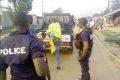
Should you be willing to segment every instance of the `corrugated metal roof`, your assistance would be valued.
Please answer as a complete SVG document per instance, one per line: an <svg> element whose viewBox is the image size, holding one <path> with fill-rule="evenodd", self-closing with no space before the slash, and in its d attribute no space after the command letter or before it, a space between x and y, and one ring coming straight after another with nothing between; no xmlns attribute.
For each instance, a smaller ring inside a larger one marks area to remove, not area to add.
<svg viewBox="0 0 120 80"><path fill-rule="evenodd" d="M104 16L109 16L118 12L120 12L120 9L114 11L110 13L109 13L106 15Z"/></svg>

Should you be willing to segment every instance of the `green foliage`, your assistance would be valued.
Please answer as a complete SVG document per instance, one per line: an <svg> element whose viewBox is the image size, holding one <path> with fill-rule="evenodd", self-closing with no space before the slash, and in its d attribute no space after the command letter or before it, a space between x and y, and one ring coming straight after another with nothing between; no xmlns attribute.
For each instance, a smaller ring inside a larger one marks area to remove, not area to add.
<svg viewBox="0 0 120 80"><path fill-rule="evenodd" d="M13 26L6 26L8 27L3 27L2 34L6 34L12 32L13 30Z"/></svg>
<svg viewBox="0 0 120 80"><path fill-rule="evenodd" d="M112 42L119 45L120 47L120 33L113 32L109 31L102 31L102 32L106 37L105 41L110 42Z"/></svg>
<svg viewBox="0 0 120 80"><path fill-rule="evenodd" d="M107 7L102 13L102 15L105 15L109 13L109 9Z"/></svg>
<svg viewBox="0 0 120 80"><path fill-rule="evenodd" d="M91 16L94 17L100 16L100 14L96 13Z"/></svg>
<svg viewBox="0 0 120 80"><path fill-rule="evenodd" d="M57 8L59 9L56 9L52 12L55 13L63 13L63 9L61 8Z"/></svg>
<svg viewBox="0 0 120 80"><path fill-rule="evenodd" d="M111 9L112 7L112 11L119 9L120 9L120 0L113 0L112 2Z"/></svg>
<svg viewBox="0 0 120 80"><path fill-rule="evenodd" d="M20 11L28 13L32 8L32 1L34 0L8 0L9 3L12 3L15 10L16 11Z"/></svg>

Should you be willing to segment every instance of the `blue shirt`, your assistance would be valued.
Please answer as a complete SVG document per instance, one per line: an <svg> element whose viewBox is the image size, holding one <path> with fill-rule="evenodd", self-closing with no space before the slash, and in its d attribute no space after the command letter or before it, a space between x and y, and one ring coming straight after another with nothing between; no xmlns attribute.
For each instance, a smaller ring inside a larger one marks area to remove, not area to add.
<svg viewBox="0 0 120 80"><path fill-rule="evenodd" d="M85 57L90 57L92 51L93 43L93 38L91 38L92 32L90 29L84 29L83 31L82 29L81 35L80 35L83 42L85 41L88 42L89 46L88 53L87 51L87 56Z"/></svg>
<svg viewBox="0 0 120 80"><path fill-rule="evenodd" d="M29 31L30 35L34 37L35 35L36 37L36 31L30 24Z"/></svg>

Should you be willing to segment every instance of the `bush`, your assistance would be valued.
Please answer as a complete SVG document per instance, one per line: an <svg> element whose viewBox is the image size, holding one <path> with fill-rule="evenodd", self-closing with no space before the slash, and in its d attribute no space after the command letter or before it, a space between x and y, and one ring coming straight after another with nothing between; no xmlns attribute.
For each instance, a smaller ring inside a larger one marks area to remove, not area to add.
<svg viewBox="0 0 120 80"><path fill-rule="evenodd" d="M120 47L120 33L113 32L109 31L102 31L102 32L106 37L105 41L110 42L112 42L119 45Z"/></svg>

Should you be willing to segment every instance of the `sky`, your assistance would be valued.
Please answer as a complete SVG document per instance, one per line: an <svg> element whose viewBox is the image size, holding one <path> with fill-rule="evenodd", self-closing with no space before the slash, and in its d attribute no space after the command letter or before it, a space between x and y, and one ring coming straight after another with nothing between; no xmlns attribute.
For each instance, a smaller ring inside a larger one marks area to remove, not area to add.
<svg viewBox="0 0 120 80"><path fill-rule="evenodd" d="M72 14L78 17L80 16L81 17L90 16L95 13L99 13L105 9L108 5L108 0L43 0L43 11L46 12L51 12L56 9L58 8L62 8L64 12L67 12ZM34 0L33 3L33 7L32 12L29 13L36 13L37 15L41 15L42 11L42 0Z"/></svg>
<svg viewBox="0 0 120 80"><path fill-rule="evenodd" d="M43 12L48 12L48 13L53 11L54 10L58 8L62 8L64 12L73 14L74 15L77 17L81 17L90 16L95 13L99 13L105 9L108 5L108 0L43 0ZM42 0L33 0L32 7L32 11L31 9L30 14L35 14L39 16L43 15L42 14ZM5 1L3 5L5 5L6 2Z"/></svg>

